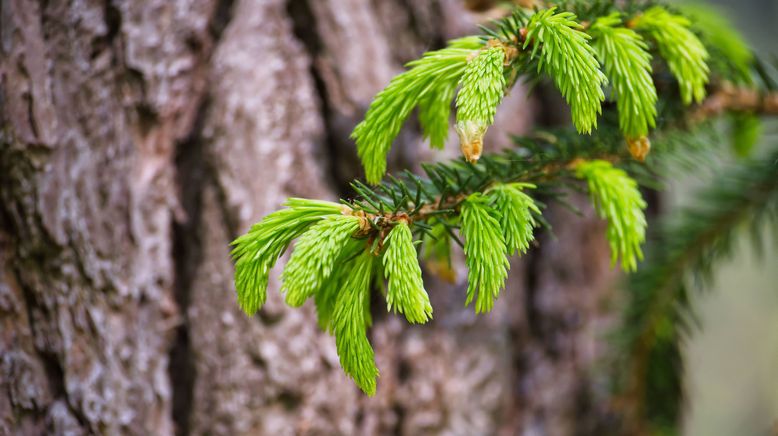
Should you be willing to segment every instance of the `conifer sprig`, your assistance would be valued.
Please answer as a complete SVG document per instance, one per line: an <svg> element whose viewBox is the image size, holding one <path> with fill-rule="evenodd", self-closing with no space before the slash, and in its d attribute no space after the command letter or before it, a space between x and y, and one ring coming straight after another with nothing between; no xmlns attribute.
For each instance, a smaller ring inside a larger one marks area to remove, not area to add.
<svg viewBox="0 0 778 436"><path fill-rule="evenodd" d="M647 207L638 189L637 182L631 178L621 169L613 167L611 163L603 160L584 161L576 165L576 175L587 182L591 199L599 216L608 220L607 237L610 244L612 255L612 261L614 265L620 257L622 268L633 272L637 267L637 262L642 259L641 245L645 239L645 229L647 224L643 210Z"/></svg>
<svg viewBox="0 0 778 436"><path fill-rule="evenodd" d="M594 52L588 41L592 37L581 31L582 25L576 21L575 15L570 12L556 12L556 7L540 11L532 16L528 25L524 49L532 45L532 57L539 56L538 68L553 78L554 82L570 106L574 124L580 133L590 133L597 125L597 118L601 112L601 104L604 99L602 87L608 80L601 71Z"/></svg>
<svg viewBox="0 0 778 436"><path fill-rule="evenodd" d="M705 86L709 80L709 67L707 63L709 55L704 45L690 29L691 22L685 17L671 13L661 6L654 6L632 20L636 30L645 33L657 46L658 51L666 61L670 70L677 80L680 88L681 98L684 104L698 103L702 101L706 95Z"/></svg>
<svg viewBox="0 0 778 436"><path fill-rule="evenodd" d="M252 315L266 302L266 293L269 272L287 245L294 239L302 234L311 225L327 216L340 214L344 205L323 201L292 198L285 203L286 208L272 213L253 226L250 231L239 237L232 243L234 247L231 254L236 261L236 271L235 282L240 306L248 315Z"/></svg>
<svg viewBox="0 0 778 436"><path fill-rule="evenodd" d="M650 128L655 127L657 94L651 75L651 56L648 52L648 47L639 34L632 30L621 26L622 22L618 12L596 20L588 31L593 37L593 47L611 85L617 102L620 127L628 139L636 140L647 135Z"/></svg>
<svg viewBox="0 0 778 436"><path fill-rule="evenodd" d="M536 185L529 183L512 183L508 184L496 184L487 191L494 208L498 213L508 255L523 254L529 249L530 244L534 239L534 229L538 224L533 215L541 216L541 211L533 199L521 190L526 189L535 189Z"/></svg>
<svg viewBox="0 0 778 436"><path fill-rule="evenodd" d="M411 231L406 221L400 220L390 231L385 241L386 249L383 259L384 269L388 283L386 298L388 311L395 310L404 314L407 320L412 323L424 323L432 317L432 308L427 293L424 289L421 269L418 262Z"/></svg>
<svg viewBox="0 0 778 436"><path fill-rule="evenodd" d="M628 231L609 230L608 238L623 237L623 243L614 244L614 253L620 253L624 264L639 237L629 234L641 212L641 200L632 180L608 163L596 159L623 161L627 156L621 145L621 135L615 126L591 138L580 136L571 130L540 133L533 138L516 138L520 147L495 155L487 154L475 165L459 161L426 166L429 180L407 173L399 178L392 178L374 189L357 184L364 198L345 204L296 199L288 201L287 208L269 215L235 242L236 284L241 307L255 309L264 301L268 272L279 255L296 237L300 237L286 270L282 274L288 302L296 306L313 294L320 327L334 334L344 369L366 393L374 392L377 371L372 350L365 334L369 321L368 304L371 284L380 278L381 264L389 283L386 297L388 309L403 313L410 322L424 322L431 317L432 309L422 283L414 239L422 241L425 252L442 265L448 264L451 242L464 239L469 278L468 301L475 301L475 311L489 311L504 284L508 266L507 255L525 252L534 237L533 228L542 221L540 208L525 191L531 188L553 199L561 200L553 187L577 171L597 187L595 202L612 224ZM245 283L256 283L257 279L263 280L262 300L250 307L255 289ZM661 152L663 148L661 140L656 149Z"/></svg>
<svg viewBox="0 0 778 436"><path fill-rule="evenodd" d="M494 302L505 284L509 263L506 256L507 250L500 226L497 212L490 206L488 197L480 193L473 193L463 202L461 216L462 233L465 239L464 248L468 270L468 284L466 305L475 300L475 309L476 313L488 312L493 308Z"/></svg>
<svg viewBox="0 0 778 436"><path fill-rule="evenodd" d="M506 84L503 72L503 64L505 60L505 53L502 47L496 46L483 51L469 62L461 80L462 87L456 98L457 112L456 130L459 136L461 150L466 160L470 162L475 162L480 158L482 151L483 137L489 126L493 123L498 104L502 98Z"/></svg>
<svg viewBox="0 0 778 436"><path fill-rule="evenodd" d="M342 286L337 293L332 319L337 351L344 371L352 378L359 388L369 395L374 395L376 388L376 380L379 374L374 358L374 352L367 338L367 328L369 324L369 310L371 283L375 258L368 250L364 250L350 263L349 274L344 277Z"/></svg>
<svg viewBox="0 0 778 436"><path fill-rule="evenodd" d="M532 15L518 11L484 32L489 36L462 38L407 65L411 68L397 77L378 95L353 135L372 187L356 180L352 185L357 197L341 204L291 198L284 209L270 214L233 242L238 303L250 315L265 302L269 271L286 248L298 239L281 277L288 305L299 306L313 296L320 327L333 334L344 371L370 396L375 392L378 372L368 336L372 287L388 280L385 297L388 310L402 313L409 322L422 323L431 319L432 308L423 284L416 245L437 270L453 276L450 260L452 242L464 246L468 271L467 304L474 302L476 313L490 311L506 281L509 255L526 253L534 239L534 229L545 222L535 196L565 203L563 188L581 189L569 181L574 177L584 180L597 214L608 221L607 237L615 264L620 258L622 269L634 270L641 258L646 224L638 183L654 184L660 160L650 159L644 163L631 160L623 146L624 135L632 143L647 144L651 127L656 158L674 155L664 152L680 143L675 136L696 138L686 124L731 110L778 113L778 99L750 88L747 93L718 92L693 111L685 110L683 104L703 97L708 79L707 55L689 30L689 21L641 2L631 6L624 20L639 33L622 26L618 14L603 15L620 7L607 1L585 10L576 1L563 3L562 9L583 9L589 26L580 25L569 11L541 10ZM481 140L507 87L520 75L532 78L533 70L550 76L571 106L576 130L588 133L599 124L597 134L586 138L569 128L516 139L517 148L481 156L471 139ZM465 160L422 165L425 177L407 172L378 183L386 168L386 155L404 120L417 105L424 134L433 146L441 146L447 138L452 99L457 103L457 128L469 146ZM680 84L682 97L662 95L659 104L651 78L649 48L657 48ZM608 104L599 123L607 75L612 83L617 112ZM685 38L678 48L668 46L673 37ZM715 38L705 38L706 46L716 47ZM640 37L644 35L654 44L648 47Z"/></svg>
<svg viewBox="0 0 778 436"><path fill-rule="evenodd" d="M282 291L286 291L286 301L290 306L297 307L301 306L307 299L315 294L327 280L335 267L335 263L347 240L360 229L360 220L357 216L341 215L328 216L312 226L308 231L303 234L295 245L293 253L282 274Z"/></svg>
<svg viewBox="0 0 778 436"><path fill-rule="evenodd" d="M467 65L468 57L484 44L479 37L468 37L452 41L447 48L426 53L422 58L407 63L408 70L394 78L387 87L376 95L362 122L357 125L352 134L352 138L356 141L358 154L364 166L367 180L372 183L377 183L384 175L386 168L386 158L394 139L399 133L403 123L413 110L420 102L424 102L425 114L421 120L427 123L425 129L436 144L440 144L440 122L443 116L435 116L429 111L438 110L442 107L440 95L450 95L450 91L458 82Z"/></svg>

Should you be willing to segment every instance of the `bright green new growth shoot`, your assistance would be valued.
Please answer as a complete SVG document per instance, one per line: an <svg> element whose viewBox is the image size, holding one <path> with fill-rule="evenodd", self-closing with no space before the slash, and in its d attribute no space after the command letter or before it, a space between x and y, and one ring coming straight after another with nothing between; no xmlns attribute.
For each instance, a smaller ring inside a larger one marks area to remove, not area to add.
<svg viewBox="0 0 778 436"><path fill-rule="evenodd" d="M628 139L634 140L647 135L650 128L655 127L657 93L651 75L651 56L647 50L647 45L635 31L622 27L620 13L615 13L597 19L588 31L593 37L592 44L599 60L603 66L607 77L613 88L617 104L620 128Z"/></svg>
<svg viewBox="0 0 778 436"><path fill-rule="evenodd" d="M751 83L751 68L754 63L754 56L743 36L732 27L730 20L710 4L687 3L680 6L684 14L691 18L694 30L700 34L703 42L709 49L714 58L711 63L724 71L733 82L746 84Z"/></svg>
<svg viewBox="0 0 778 436"><path fill-rule="evenodd" d="M422 272L418 262L416 250L413 243L411 229L405 221L399 221L389 233L385 241L388 245L383 256L384 271L388 282L386 297L388 311L395 310L404 314L407 320L412 323L426 323L432 316L432 307L427 293L424 289L422 278Z"/></svg>
<svg viewBox="0 0 778 436"><path fill-rule="evenodd" d="M613 264L620 258L622 267L626 270L633 271L637 269L637 262L643 258L641 245L645 240L646 219L643 211L646 207L635 180L628 176L623 170L613 167L610 162L599 160L581 162L576 168L576 176L586 181L592 202L598 215L608 221L607 236L611 249Z"/></svg>
<svg viewBox="0 0 778 436"><path fill-rule="evenodd" d="M265 303L269 272L288 244L303 233L310 225L329 215L341 214L343 205L331 202L292 198L285 203L286 208L269 214L261 221L253 226L249 232L237 238L232 244L234 248L231 253L236 262L236 274L235 281L239 304L246 314L252 315Z"/></svg>
<svg viewBox="0 0 778 436"><path fill-rule="evenodd" d="M525 183L514 183L510 184L499 184L492 187L487 193L491 200L494 208L500 217L499 222L502 229L508 256L517 253L524 254L529 249L529 245L534 239L533 231L537 224L533 214L541 215L541 211L531 197L524 193L522 189L534 189L536 185Z"/></svg>
<svg viewBox="0 0 778 436"><path fill-rule="evenodd" d="M374 257L368 250L364 250L353 260L353 264L338 293L332 317L333 329L336 340L336 347L343 369L365 393L371 396L375 394L376 382L379 372L375 364L374 353L366 334L369 323L369 300Z"/></svg>
<svg viewBox="0 0 778 436"><path fill-rule="evenodd" d="M448 136L451 108L451 102L454 98L457 87L457 83L443 83L437 87L419 102L418 115L419 121L422 128L423 139L429 141L431 147L437 149L443 149Z"/></svg>
<svg viewBox="0 0 778 436"><path fill-rule="evenodd" d="M706 62L709 56L708 52L700 40L689 30L690 22L687 18L672 14L662 7L656 6L649 9L643 14L635 19L635 29L644 32L656 43L658 51L666 61L671 72L675 77L679 84L682 101L687 105L693 102L701 102L705 96L705 86L709 79L709 68Z"/></svg>
<svg viewBox="0 0 778 436"><path fill-rule="evenodd" d="M582 27L576 20L575 14L568 12L555 13L556 7L540 11L533 15L527 27L527 35L524 45L525 50L532 43L532 56L535 57L538 50L540 59L538 68L553 78L554 82L571 108L573 122L580 133L590 133L597 125L597 118L602 111L601 104L605 97L602 88L606 81L605 75L601 72L593 48L587 43L591 36L581 31Z"/></svg>
<svg viewBox="0 0 778 436"><path fill-rule="evenodd" d="M476 313L488 312L492 309L495 299L505 284L509 263L506 256L507 250L498 219L496 211L490 206L488 197L480 193L473 193L462 203L461 218L461 231L465 238L464 249L468 271L468 284L466 305L476 299L475 307Z"/></svg>
<svg viewBox="0 0 778 436"><path fill-rule="evenodd" d="M494 117L499 103L503 96L506 83L503 73L503 65L505 58L505 53L502 47L492 47L483 51L476 57L469 62L461 79L461 89L456 98L457 114L456 130L459 136L462 153L469 162L474 162L479 159L482 151L483 137L489 127L494 121Z"/></svg>
<svg viewBox="0 0 778 436"><path fill-rule="evenodd" d="M332 272L329 278L324 282L322 286L314 295L318 324L321 329L332 333L334 328L332 319L336 301L346 279L351 273L351 269L353 266L353 259L365 249L365 240L353 238L349 238L345 243L335 263L337 266Z"/></svg>
<svg viewBox="0 0 778 436"><path fill-rule="evenodd" d="M360 222L359 217L344 215L333 215L326 218L311 227L297 242L293 253L282 274L282 291L286 291L286 301L290 306L299 307L310 297L314 295L331 275L336 261L348 238L359 230Z"/></svg>
<svg viewBox="0 0 778 436"><path fill-rule="evenodd" d="M441 134L443 114L439 112L443 105L443 97L452 94L451 89L455 88L467 64L468 57L484 43L477 37L469 37L452 41L447 48L426 53L422 58L412 61L407 64L410 69L392 79L388 86L376 95L362 122L357 125L352 134L352 138L356 141L358 154L364 166L367 180L371 183L378 183L386 171L386 159L394 139L398 135L404 121L415 107L423 102L422 121L428 136L433 140L433 144L440 145L445 137Z"/></svg>

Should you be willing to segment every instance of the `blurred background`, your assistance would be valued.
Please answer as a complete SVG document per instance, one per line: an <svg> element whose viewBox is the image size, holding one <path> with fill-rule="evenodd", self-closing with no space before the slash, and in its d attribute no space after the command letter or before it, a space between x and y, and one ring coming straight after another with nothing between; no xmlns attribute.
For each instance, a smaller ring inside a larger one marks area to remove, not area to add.
<svg viewBox="0 0 778 436"><path fill-rule="evenodd" d="M691 436L749 434L775 434L778 423L778 291L778 255L775 242L775 225L763 233L765 251L758 255L749 237L743 236L733 259L722 263L715 273L713 285L702 294L694 294L700 326L686 345L687 363L687 381L690 395L688 412L684 425L684 433ZM710 4L717 5L745 36L755 51L769 58L778 54L778 42L772 29L778 18L778 3L774 0L711 0ZM673 191L668 196L671 203L677 205L694 201L694 189L706 182L698 178L689 177L677 182ZM774 143L778 136L778 126L773 122L766 129L762 143ZM710 176L716 172L715 168L703 174Z"/></svg>

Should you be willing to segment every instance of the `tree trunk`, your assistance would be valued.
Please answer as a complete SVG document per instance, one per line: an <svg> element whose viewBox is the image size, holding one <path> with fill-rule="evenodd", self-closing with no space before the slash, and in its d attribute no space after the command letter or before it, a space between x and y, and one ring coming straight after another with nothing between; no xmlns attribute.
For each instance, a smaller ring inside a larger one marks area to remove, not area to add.
<svg viewBox="0 0 778 436"><path fill-rule="evenodd" d="M608 263L602 225L579 198L584 217L553 207L547 212L557 236L543 235L538 249L512 264L510 282L492 313L478 317L464 305L465 274L460 267L455 285L427 277L436 319L428 325L412 327L375 304L375 323L370 332L381 374L376 397L365 398L341 372L332 338L317 329L312 306L292 310L284 306L272 280L268 303L254 319L243 316L235 302L228 243L289 196L337 199L360 170L349 134L374 95L410 59L452 37L474 32L478 17L454 0L419 2L403 0L121 0L45 1L7 0L0 7L0 434L496 434L548 434L595 433L609 422L600 382L591 367L602 354L602 332L609 319L607 301L614 276ZM519 86L505 101L487 140L490 147L506 146L507 133L521 133L532 123L533 104ZM456 155L455 137L445 153L434 155L423 146L416 128L404 129L390 157L390 167L413 167L421 160Z"/></svg>

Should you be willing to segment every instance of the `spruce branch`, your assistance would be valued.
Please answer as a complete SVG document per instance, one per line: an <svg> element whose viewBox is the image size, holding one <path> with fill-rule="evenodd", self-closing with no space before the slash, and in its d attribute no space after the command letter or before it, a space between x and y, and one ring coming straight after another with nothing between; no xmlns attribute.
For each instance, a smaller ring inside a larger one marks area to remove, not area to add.
<svg viewBox="0 0 778 436"><path fill-rule="evenodd" d="M578 176L593 186L590 192L599 214L609 220L608 237L615 257L621 257L623 268L632 268L639 255L645 225L642 216L643 203L633 180L613 165L620 165L649 183L654 177L652 164L674 148L692 148L669 130L655 137L656 159L640 164L632 160L623 146L622 134L616 125L603 125L596 136L584 137L569 129L537 133L528 137L516 138L517 148L486 154L475 165L461 160L424 165L425 178L409 172L388 179L373 188L356 181L353 186L359 197L341 204L303 199L289 199L286 208L267 216L234 242L233 255L236 261L236 285L240 306L251 315L264 303L269 271L282 252L298 237L290 262L282 276L289 304L299 305L313 294L320 326L337 335L338 317L346 312L337 310L340 295L347 284L353 287L355 259L366 254L381 256L390 289L386 296L388 308L405 314L410 322L423 322L430 318L432 310L420 279L414 239L421 242L424 256L433 260L441 271L450 271L450 244L456 242L469 247L467 260L471 276L469 294L479 312L490 310L503 284L508 255L525 252L534 237L534 227L543 222L540 207L526 191L532 189L552 200L565 202L559 191ZM365 353L357 366L352 353L350 374L360 378L361 385L369 392L368 369L357 374L355 368L371 368L363 363L372 359L372 350L363 345L363 340L352 337L342 343L352 343ZM693 147L704 150L705 143ZM697 137L694 132L682 137ZM380 277L374 270L370 277Z"/></svg>
<svg viewBox="0 0 778 436"><path fill-rule="evenodd" d="M734 74L725 72L714 83L712 95L698 106L687 108L689 102L702 100L709 77L707 46L713 54L737 50L695 28L704 39L697 39L688 20L648 1L625 6L605 0L584 8L583 2L571 1L532 13L520 9L484 30L484 36L459 39L412 62L378 94L353 134L370 186L357 180L351 184L356 196L340 204L291 198L284 209L270 214L233 242L238 303L249 316L265 302L269 271L286 248L297 240L281 278L288 305L299 306L313 296L320 327L334 335L343 370L370 396L375 392L378 371L367 333L370 322L370 296L373 286L388 282L385 295L387 310L402 313L410 323L422 323L431 319L432 308L422 280L416 244L429 265L451 276L451 243L464 247L468 272L467 304L474 301L475 312L491 311L507 276L508 256L525 253L533 241L535 228L545 223L537 196L565 204L565 191L587 189L597 214L608 221L607 238L614 258L626 270L634 270L641 258L646 225L638 183L654 186L664 160L684 159L677 149L703 150L707 147L694 124L723 113L737 113L750 119L735 124L739 144L754 137L757 113L778 113L778 104L759 61L753 64L768 89L734 88L727 84ZM515 149L481 155L483 135L492 123L501 98L519 77L536 80L548 75L571 106L574 128L543 132L516 139ZM434 148L442 146L447 136L452 100L457 104L456 125L466 159L423 165L424 177L408 171L382 179L386 168L386 156L405 119L417 106L424 135ZM657 95L652 78L651 56L663 58L679 84L682 96ZM617 105L602 105L608 79ZM745 57L733 62L745 67ZM587 23L579 23L574 11ZM646 159L650 146L656 150Z"/></svg>

